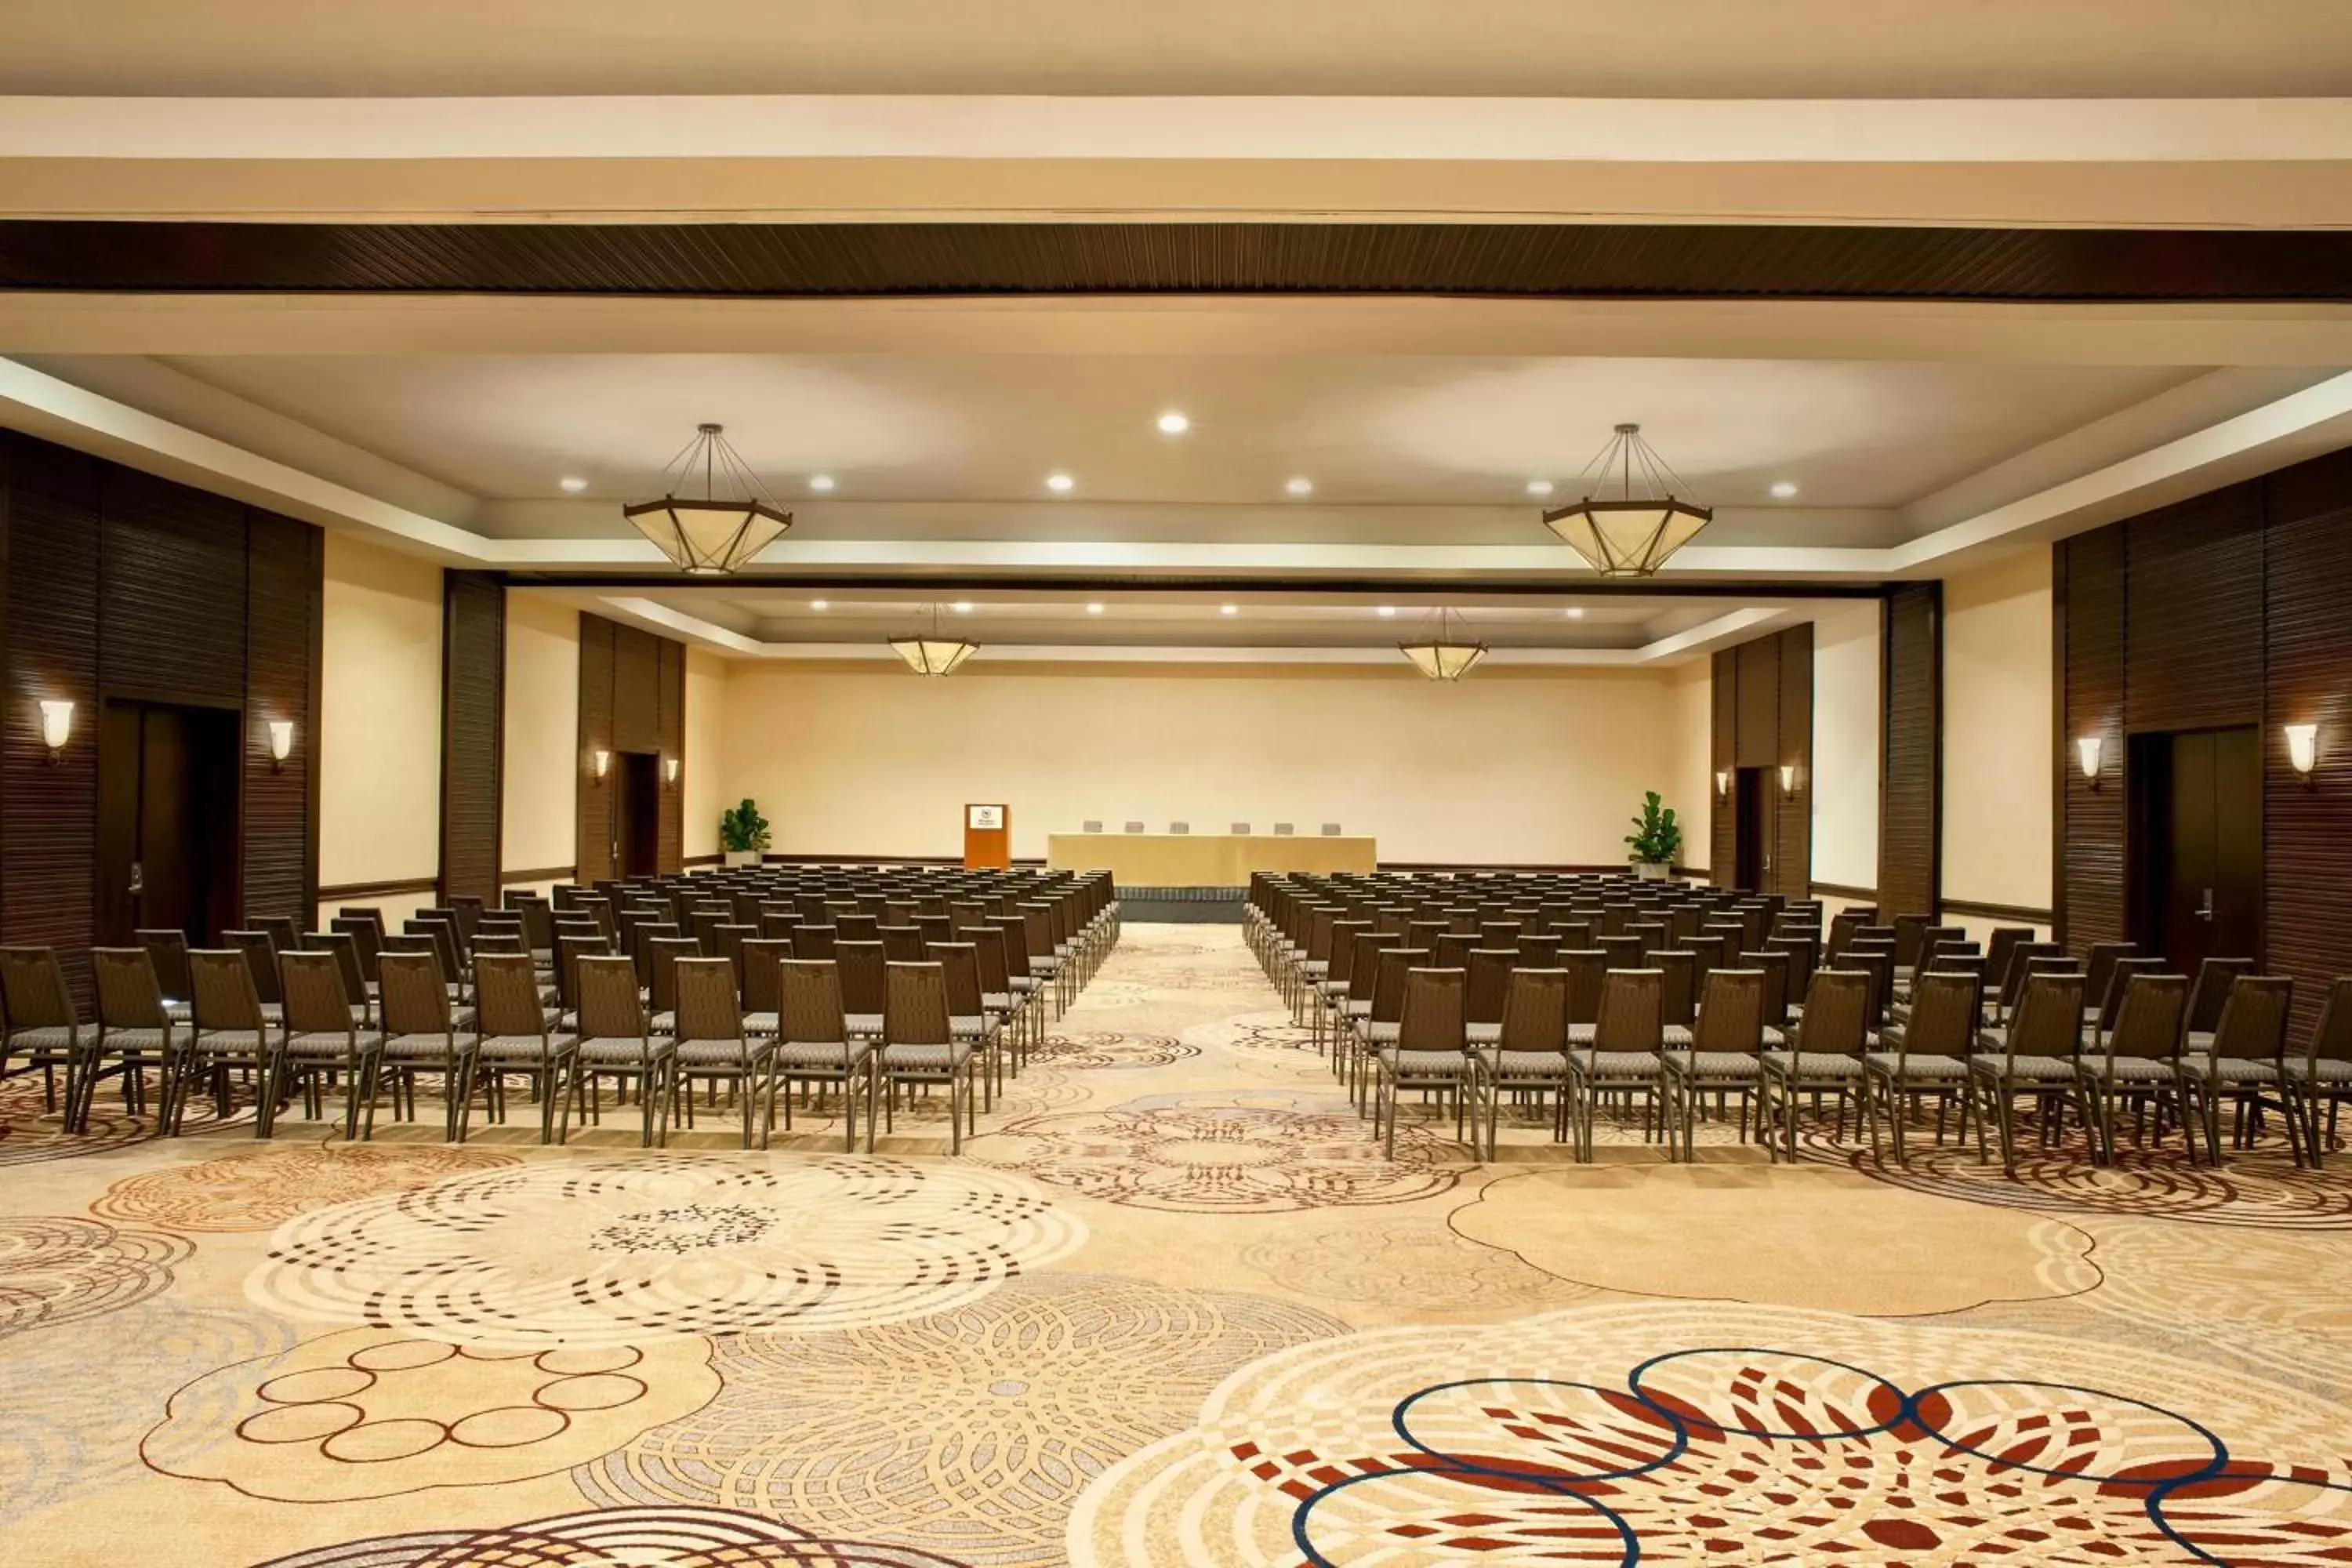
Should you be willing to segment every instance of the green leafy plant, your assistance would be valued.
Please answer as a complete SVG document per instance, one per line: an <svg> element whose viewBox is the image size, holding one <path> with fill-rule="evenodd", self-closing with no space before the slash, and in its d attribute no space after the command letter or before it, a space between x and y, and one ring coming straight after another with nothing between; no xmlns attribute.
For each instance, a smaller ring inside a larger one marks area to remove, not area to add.
<svg viewBox="0 0 2352 1568"><path fill-rule="evenodd" d="M1663 806L1662 797L1656 791L1646 792L1642 816L1631 819L1638 833L1625 836L1624 841L1631 848L1633 861L1673 865L1678 858L1682 844L1682 833L1673 808Z"/></svg>
<svg viewBox="0 0 2352 1568"><path fill-rule="evenodd" d="M766 851L771 846L771 826L758 809L753 799L746 796L739 805L722 812L719 830L722 849L730 852Z"/></svg>

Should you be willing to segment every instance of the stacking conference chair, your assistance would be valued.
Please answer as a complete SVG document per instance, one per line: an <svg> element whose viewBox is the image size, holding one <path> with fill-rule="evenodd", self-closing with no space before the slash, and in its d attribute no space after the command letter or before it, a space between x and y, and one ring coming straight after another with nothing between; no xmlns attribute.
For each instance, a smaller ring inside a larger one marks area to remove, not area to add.
<svg viewBox="0 0 2352 1568"><path fill-rule="evenodd" d="M1433 1091L1453 1100L1457 1142L1464 1137L1472 1062L1465 1033L1464 1008L1465 976L1460 969L1412 968L1406 973L1396 1037L1373 1052L1375 1135L1385 1128L1385 1153L1394 1158L1398 1096L1405 1089Z"/></svg>
<svg viewBox="0 0 2352 1568"><path fill-rule="evenodd" d="M1717 968L1708 971L1687 1049L1662 1052L1662 1081L1672 1137L1678 1136L1682 1159L1694 1159L1696 1129L1702 1100L1712 1092L1720 1107L1734 1092L1740 1097L1739 1133L1745 1141L1751 1109L1761 1084L1761 1058L1766 1039L1764 1022L1765 975L1759 970Z"/></svg>
<svg viewBox="0 0 2352 1568"><path fill-rule="evenodd" d="M544 1007L531 960L509 954L483 954L476 962L477 1065L487 1082L488 1110L493 1122L505 1121L505 1077L510 1074L527 1077L540 1108L541 1142L568 1136L568 1108L559 1126L557 1109L570 1087L578 1047L578 1034L562 1026L562 1013ZM573 963L593 962L594 958L583 955Z"/></svg>
<svg viewBox="0 0 2352 1568"><path fill-rule="evenodd" d="M959 1152L975 1093L971 1079L977 1068L973 1046L954 1038L944 966L937 962L887 963L885 973L885 1001L881 1044L875 1061L887 1126L894 1130L898 1094L900 1087L943 1086L948 1089L951 1152ZM872 1120L869 1114L869 1152L872 1146Z"/></svg>
<svg viewBox="0 0 2352 1568"><path fill-rule="evenodd" d="M0 1077L37 1070L43 1075L45 1110L59 1110L58 1071L63 1070L64 1122L68 1131L78 1131L86 1048L96 1041L89 1037L72 1003L52 948L24 946L0 948ZM22 1056L22 1067L7 1066Z"/></svg>
<svg viewBox="0 0 2352 1568"><path fill-rule="evenodd" d="M1835 1093L1839 1135L1850 1098L1857 1099L1864 1086L1864 1059L1873 1041L1870 1011L1875 997L1874 977L1864 969L1817 969L1791 1045L1762 1052L1761 1099L1764 1118L1780 1135L1784 1158L1793 1163L1797 1157L1798 1095ZM1843 963L1853 959L1851 943Z"/></svg>
<svg viewBox="0 0 2352 1568"><path fill-rule="evenodd" d="M741 1147L751 1149L756 1119L760 1124L761 1147L767 1147L767 1116L761 1092L772 1093L772 1064L775 1048L773 1038L747 1034L738 990L734 964L725 957L677 959L674 971L677 993L674 1052L678 1098L683 1103L688 1127L694 1125L693 1081L730 1082L740 1107Z"/></svg>
<svg viewBox="0 0 2352 1568"><path fill-rule="evenodd" d="M2302 1055L2288 1055L2283 1062L2283 1091L2292 1135L2300 1121L2304 1149L2315 1172L2324 1169L2324 1155L2335 1141L2337 1108L2352 1095L2352 978L2339 977L2333 982L2313 1036ZM2326 1128L2321 1128L2321 1107L2326 1110Z"/></svg>
<svg viewBox="0 0 2352 1568"><path fill-rule="evenodd" d="M1569 1073L1567 1048L1567 975L1564 970L1526 967L1511 969L1505 990L1501 1022L1493 1043L1474 1046L1473 1112L1484 1100L1486 1156L1490 1162L1496 1157L1501 1096L1552 1096L1555 1142L1565 1134Z"/></svg>
<svg viewBox="0 0 2352 1568"><path fill-rule="evenodd" d="M167 1096L166 1124L174 1134L180 1131L186 1096L201 1074L211 1076L217 1115L226 1118L229 1106L229 1073L242 1070L254 1079L257 1100L255 1137L268 1138L273 1128L278 1100L276 1024L265 1016L252 967L244 950L187 950L191 980L191 1025L185 1061Z"/></svg>
<svg viewBox="0 0 2352 1568"><path fill-rule="evenodd" d="M641 1148L666 1143L676 1092L675 1039L668 1034L656 1034L638 991L634 963L624 956L593 956L578 960L579 1028L571 1083L562 1111L566 1130L575 1103L581 1106L587 1121L601 1121L599 1082L607 1076L635 1086L641 1116Z"/></svg>
<svg viewBox="0 0 2352 1568"><path fill-rule="evenodd" d="M2167 1102L2179 1103L2180 1050L2188 987L2186 976L2151 973L2129 973L2119 971L2114 977L2118 999L2080 1054L2076 1065L2095 1150L2109 1165L2115 1162L2116 1112L2121 1103L2155 1104L2159 1126Z"/></svg>
<svg viewBox="0 0 2352 1568"><path fill-rule="evenodd" d="M1896 1163L1907 1163L1906 1128L1918 1098L1930 1094L1937 1098L1937 1141L1941 1142L1945 1105L1968 1090L1968 1058L1973 1047L1980 1016L1981 978L1973 973L1926 969L1916 976L1906 1017L1883 1030L1877 1048L1864 1055L1863 1113L1869 1121L1874 1155L1881 1149L1876 1107L1884 1106L1890 1122Z"/></svg>
<svg viewBox="0 0 2352 1568"><path fill-rule="evenodd" d="M2292 1002L2292 977L2247 975L2236 979L2230 988L2207 1050L2183 1049L2179 1068L2190 1110L2201 1119L2209 1160L2216 1168L2221 1164L2220 1107L2224 1097L2238 1101L2234 1143L2243 1148L2252 1133L2248 1112L2263 1089L2282 1091L2287 1026Z"/></svg>
<svg viewBox="0 0 2352 1568"><path fill-rule="evenodd" d="M316 951L290 951L280 953L278 960L284 1009L284 1033L280 1042L278 1094L281 1099L290 1080L304 1091L307 1112L315 1120L322 1114L325 1093L332 1081L341 1079L344 1093L343 1135L348 1142L359 1138L362 1104L373 1105L383 1036L360 1024L334 953Z"/></svg>
<svg viewBox="0 0 2352 1568"><path fill-rule="evenodd" d="M379 1051L379 1084L387 1077L394 1082L396 1115L404 1094L406 1117L415 1118L415 1079L419 1073L438 1072L444 1081L445 1140L464 1142L469 1131L471 1093L477 1075L477 1035L460 1025L433 952L382 953L378 961L378 1005L383 1037ZM379 1094L373 1086L368 1095L366 1127L371 1137Z"/></svg>
<svg viewBox="0 0 2352 1568"><path fill-rule="evenodd" d="M159 1104L168 1100L169 1082L177 1067L176 1049L185 1026L173 1021L167 1010L149 951L142 947L92 949L90 952L97 1005L98 1039L82 1080L79 1108L68 1110L68 1131L86 1131L98 1082L110 1072L121 1076L126 1108L134 1114L142 1113L146 1103L144 1074L150 1067L157 1070Z"/></svg>
<svg viewBox="0 0 2352 1568"><path fill-rule="evenodd" d="M1988 1125L1999 1135L2004 1171L2015 1173L2014 1099L2020 1093L2032 1093L2045 1110L2041 1121L2044 1142L2054 1142L2065 1100L2084 1100L2084 1091L2075 1066L2081 1040L2084 977L2076 972L2034 974L2024 981L2009 1025L1979 1030L1977 1049L1969 1058L1970 1100L1975 1102L1979 1159L1984 1159Z"/></svg>
<svg viewBox="0 0 2352 1568"><path fill-rule="evenodd" d="M837 967L832 961L793 959L781 963L778 979L781 1015L774 1053L777 1090L771 1095L770 1116L781 1093L785 1129L791 1128L792 1091L796 1085L839 1088L843 1100L845 1151L856 1149L858 1102L862 1091L866 1102L869 1150L872 1146L874 1112L870 1044L864 1038L853 1037L846 1025Z"/></svg>
<svg viewBox="0 0 2352 1568"><path fill-rule="evenodd" d="M1643 1092L1645 1142L1660 1121L1664 1104L1663 973L1657 970L1611 969L1605 976L1590 1046L1572 1046L1569 1052L1570 1110L1577 1160L1589 1163L1593 1156L1594 1129L1601 1097Z"/></svg>

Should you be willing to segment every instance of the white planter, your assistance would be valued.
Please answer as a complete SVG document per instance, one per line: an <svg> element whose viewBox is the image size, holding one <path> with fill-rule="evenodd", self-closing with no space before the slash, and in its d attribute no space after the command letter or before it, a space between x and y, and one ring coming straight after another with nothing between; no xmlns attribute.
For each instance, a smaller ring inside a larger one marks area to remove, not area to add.
<svg viewBox="0 0 2352 1568"><path fill-rule="evenodd" d="M758 850L729 850L723 854L723 864L728 868L752 867L761 864L762 859L762 852Z"/></svg>
<svg viewBox="0 0 2352 1568"><path fill-rule="evenodd" d="M1670 863L1637 861L1632 863L1633 873L1638 879L1667 880L1673 873Z"/></svg>

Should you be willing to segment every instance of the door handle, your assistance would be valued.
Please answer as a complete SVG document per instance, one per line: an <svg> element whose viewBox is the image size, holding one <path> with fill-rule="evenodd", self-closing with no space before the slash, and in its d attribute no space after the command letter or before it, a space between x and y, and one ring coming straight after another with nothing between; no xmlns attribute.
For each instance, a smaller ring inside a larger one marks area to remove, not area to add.
<svg viewBox="0 0 2352 1568"><path fill-rule="evenodd" d="M131 867L129 885L127 890L129 896L136 898L143 894L144 887L142 864L135 861Z"/></svg>
<svg viewBox="0 0 2352 1568"><path fill-rule="evenodd" d="M2197 918L2210 921L2214 917L2213 889L2208 888L2203 890L2202 901L2196 912Z"/></svg>

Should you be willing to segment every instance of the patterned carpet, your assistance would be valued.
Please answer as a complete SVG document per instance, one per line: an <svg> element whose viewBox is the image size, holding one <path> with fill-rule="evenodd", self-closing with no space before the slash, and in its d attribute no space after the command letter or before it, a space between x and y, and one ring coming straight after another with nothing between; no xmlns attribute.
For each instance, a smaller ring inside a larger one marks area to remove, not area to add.
<svg viewBox="0 0 2352 1568"><path fill-rule="evenodd" d="M1668 1167L1635 1125L1602 1125L1599 1162L1570 1164L1541 1118L1507 1121L1497 1163L1471 1162L1445 1117L1412 1103L1388 1161L1302 1030L1292 1027L1231 927L1137 926L955 1159L937 1105L903 1114L875 1156L845 1154L831 1107L802 1106L769 1153L741 1153L723 1103L665 1152L635 1149L634 1109L541 1152L528 1110L458 1149L438 1143L438 1106L356 1148L291 1115L257 1144L245 1107L165 1141L104 1095L87 1137L65 1138L29 1079L0 1089L0 1556L42 1568L157 1562L194 1568L921 1568L1505 1563L2352 1564L2352 1151L2314 1176L2263 1142L2217 1172L2188 1166L2178 1142L2095 1169L2072 1138L2003 1173L1917 1129L1907 1170L1822 1122L1785 1168L1712 1126L1696 1164Z"/></svg>

